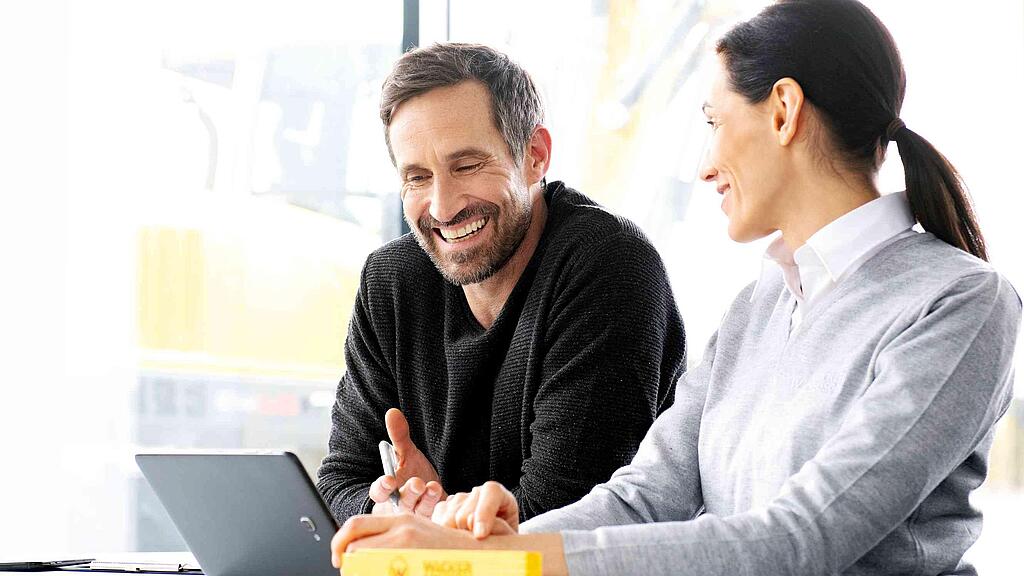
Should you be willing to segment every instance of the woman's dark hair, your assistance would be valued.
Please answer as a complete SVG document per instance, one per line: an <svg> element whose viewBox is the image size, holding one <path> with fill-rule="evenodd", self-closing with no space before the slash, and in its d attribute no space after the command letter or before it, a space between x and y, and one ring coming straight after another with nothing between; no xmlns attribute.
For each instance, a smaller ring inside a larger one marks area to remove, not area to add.
<svg viewBox="0 0 1024 576"><path fill-rule="evenodd" d="M856 171L877 172L890 139L896 142L904 166L907 194L914 215L923 228L948 243L987 261L985 243L962 180L953 165L926 140L898 121L905 94L906 78L899 53L891 34L872 12L856 0L780 0L751 19L734 27L719 40L716 49L727 69L731 89L745 97L748 102L759 103L768 98L776 81L790 77L801 85L806 99L819 112L844 163Z"/></svg>

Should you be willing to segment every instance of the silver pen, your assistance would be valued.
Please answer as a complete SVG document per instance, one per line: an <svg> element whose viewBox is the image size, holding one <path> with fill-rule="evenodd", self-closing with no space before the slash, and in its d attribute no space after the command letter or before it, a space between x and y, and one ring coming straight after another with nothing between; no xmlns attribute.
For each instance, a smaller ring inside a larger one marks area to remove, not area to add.
<svg viewBox="0 0 1024 576"><path fill-rule="evenodd" d="M378 444L382 463L385 474L393 477L397 479L396 471L397 465L397 456L394 447L387 441L382 441ZM399 512L399 492L397 488L389 495L389 499L393 507L393 512Z"/></svg>

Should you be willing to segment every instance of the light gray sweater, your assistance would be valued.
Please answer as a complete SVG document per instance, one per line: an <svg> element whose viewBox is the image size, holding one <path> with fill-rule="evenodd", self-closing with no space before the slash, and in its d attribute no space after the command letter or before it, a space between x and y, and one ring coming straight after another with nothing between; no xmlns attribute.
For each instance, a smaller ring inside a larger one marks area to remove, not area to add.
<svg viewBox="0 0 1024 576"><path fill-rule="evenodd" d="M571 575L680 574L975 574L962 555L981 533L981 513L970 506L967 495L984 481L994 425L1007 408L1012 394L1012 357L1021 317L1021 300L1012 287L987 264L924 233L900 239L882 249L812 307L798 328L788 333L794 300L779 276L769 277L751 301L752 285L735 300L705 352L703 361L679 382L674 406L655 421L633 460L576 504L544 514L521 526L524 532L562 532Z"/></svg>

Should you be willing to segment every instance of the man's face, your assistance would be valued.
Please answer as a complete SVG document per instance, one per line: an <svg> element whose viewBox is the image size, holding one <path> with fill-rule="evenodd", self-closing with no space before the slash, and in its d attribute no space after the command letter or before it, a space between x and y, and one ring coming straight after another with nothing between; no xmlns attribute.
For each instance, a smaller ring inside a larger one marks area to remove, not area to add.
<svg viewBox="0 0 1024 576"><path fill-rule="evenodd" d="M492 118L489 92L478 82L468 81L449 87L437 88L403 102L393 114L390 129L390 142L402 183L402 196L404 216L419 243L441 273L452 283L462 285L482 282L501 269L518 248L530 225L531 209L528 187L522 167L517 166Z"/></svg>

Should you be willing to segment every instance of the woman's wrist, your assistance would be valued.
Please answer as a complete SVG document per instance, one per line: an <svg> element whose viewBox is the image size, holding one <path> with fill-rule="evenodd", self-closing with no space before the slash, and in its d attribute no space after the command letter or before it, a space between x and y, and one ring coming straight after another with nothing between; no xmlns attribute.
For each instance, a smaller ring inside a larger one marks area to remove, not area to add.
<svg viewBox="0 0 1024 576"><path fill-rule="evenodd" d="M541 552L543 560L543 576L568 576L568 570L565 557L562 535L558 533L541 533L534 534L493 535L478 542L481 548L497 550L523 550Z"/></svg>

